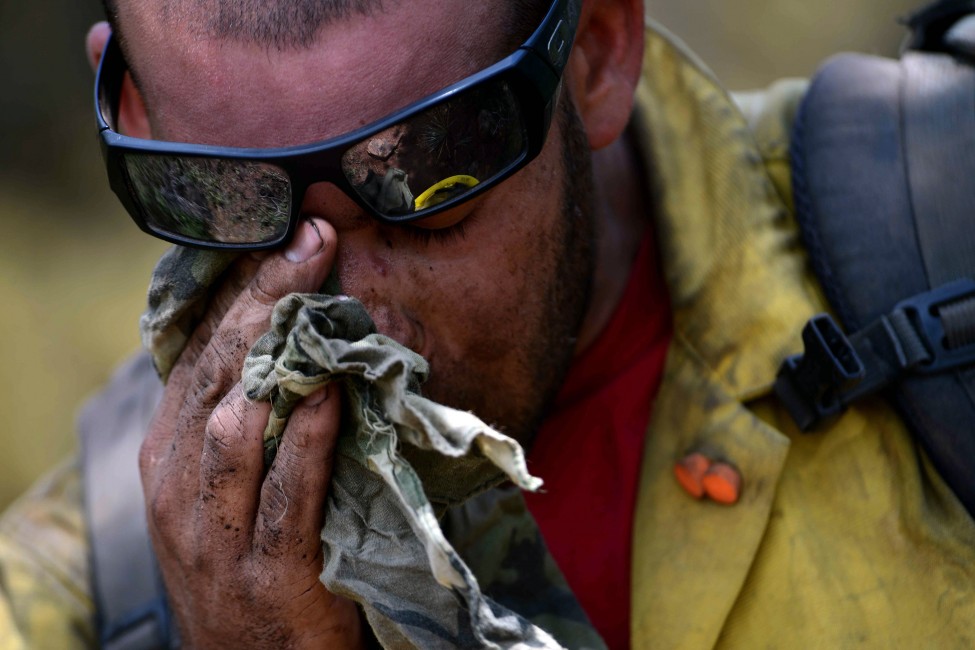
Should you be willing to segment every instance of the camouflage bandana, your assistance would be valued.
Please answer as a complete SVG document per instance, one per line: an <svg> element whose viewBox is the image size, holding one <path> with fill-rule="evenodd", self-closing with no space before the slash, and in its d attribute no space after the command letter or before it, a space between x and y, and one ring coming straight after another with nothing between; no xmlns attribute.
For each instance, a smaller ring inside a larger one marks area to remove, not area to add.
<svg viewBox="0 0 975 650"><path fill-rule="evenodd" d="M331 591L359 602L380 644L386 648L517 648L604 647L563 580L519 494L489 489L507 479L520 488L536 490L542 482L528 474L522 447L470 414L434 403L418 394L428 368L422 357L378 333L361 303L343 296L291 294L275 305L270 331L258 340L245 360L241 383L249 400L271 402L272 411L265 433L265 458L271 462L289 415L300 400L332 381L344 389L346 400L322 534L325 562L321 580ZM177 247L167 252L156 266L149 293L149 307L141 321L142 337L164 382L205 308L210 288L233 260L234 256ZM470 566L447 540L439 522L452 505L448 521Z"/></svg>

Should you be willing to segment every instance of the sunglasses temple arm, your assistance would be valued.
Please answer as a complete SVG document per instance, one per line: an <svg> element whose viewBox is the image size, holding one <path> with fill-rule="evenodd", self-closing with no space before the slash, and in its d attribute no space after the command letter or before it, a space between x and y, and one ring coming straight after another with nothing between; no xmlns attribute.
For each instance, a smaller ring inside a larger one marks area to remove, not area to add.
<svg viewBox="0 0 975 650"><path fill-rule="evenodd" d="M99 65L96 77L95 92L95 108L100 130L108 128L117 132L118 112L118 101L120 97L126 67L117 38L112 33L107 41Z"/></svg>
<svg viewBox="0 0 975 650"><path fill-rule="evenodd" d="M578 25L581 6L581 0L556 0L541 25L523 47L532 51L538 56L550 67L556 78L560 79L567 62L573 43Z"/></svg>

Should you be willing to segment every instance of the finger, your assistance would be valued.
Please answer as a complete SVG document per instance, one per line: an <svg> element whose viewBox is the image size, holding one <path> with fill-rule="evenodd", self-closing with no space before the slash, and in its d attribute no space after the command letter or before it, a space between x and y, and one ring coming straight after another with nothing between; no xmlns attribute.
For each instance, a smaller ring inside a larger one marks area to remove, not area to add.
<svg viewBox="0 0 975 650"><path fill-rule="evenodd" d="M289 250L266 257L247 285L240 291L206 346L209 356L199 360L190 374L184 358L179 374L174 370L166 389L164 404L156 412L140 453L140 467L148 507L160 516L160 526L170 522L173 528L187 528L185 517L200 506L201 458L205 429L211 414L239 377L243 357L252 342L266 329L270 311L277 299L290 291L308 291L321 285L334 257L335 232L321 222L312 226L302 223ZM220 428L233 427L231 410L223 410Z"/></svg>
<svg viewBox="0 0 975 650"><path fill-rule="evenodd" d="M263 476L263 433L270 411L270 405L250 403L245 397L242 386L238 383L214 410L209 419L205 430L200 463L199 499L200 523L203 528L201 538L224 545L238 543L251 538Z"/></svg>
<svg viewBox="0 0 975 650"><path fill-rule="evenodd" d="M201 352L236 297L253 277L266 254L262 252L241 255L224 274L218 286L207 301L206 312L191 334L171 371L163 397L154 414L154 421L159 421L161 425L150 427L150 434L155 431L165 435L150 435L143 441L143 469L150 469L168 457L172 450L173 427L184 404L193 370Z"/></svg>
<svg viewBox="0 0 975 650"><path fill-rule="evenodd" d="M306 292L318 290L327 276L333 262L336 243L334 231L321 220L303 223L286 251L269 255L262 263L252 279L236 298L205 347L187 381L189 385L177 422L173 439L173 459L190 467L198 464L202 443L202 431L215 407L239 380L245 356L255 341L268 329L272 310L277 301L292 292Z"/></svg>
<svg viewBox="0 0 975 650"><path fill-rule="evenodd" d="M324 509L339 430L341 399L336 386L330 385L304 399L290 416L274 460L262 487L254 538L255 546L271 557L283 554L290 549L304 546L313 551L319 546L319 536L324 520Z"/></svg>
<svg viewBox="0 0 975 650"><path fill-rule="evenodd" d="M191 374L200 354L209 340L213 332L222 320L236 297L253 277L267 253L263 252L256 252L239 256L222 275L206 301L206 310L187 340L184 348L179 354L169 377L166 391L156 412L165 420L175 421L185 401L185 396L189 386L188 378ZM154 455L165 457L169 450L160 449L155 451Z"/></svg>
<svg viewBox="0 0 975 650"><path fill-rule="evenodd" d="M326 223L318 219L300 223L290 243L283 253L253 252L238 257L223 276L208 300L206 312L196 326L174 367L173 372L191 373L219 325L223 322L232 306L248 287L257 275L263 264L271 255L283 256L296 263L310 260L321 248L328 248L328 240L322 239ZM291 291L311 291L316 289L294 289ZM308 229L308 224L312 224L312 230ZM326 262L331 267L331 260ZM312 237L316 233L318 238Z"/></svg>
<svg viewBox="0 0 975 650"><path fill-rule="evenodd" d="M257 252L240 256L231 264L211 291L206 303L206 310L196 324L176 362L171 373L171 377L183 373L191 373L211 337L237 298L252 280L258 271L262 262L267 258L267 253Z"/></svg>

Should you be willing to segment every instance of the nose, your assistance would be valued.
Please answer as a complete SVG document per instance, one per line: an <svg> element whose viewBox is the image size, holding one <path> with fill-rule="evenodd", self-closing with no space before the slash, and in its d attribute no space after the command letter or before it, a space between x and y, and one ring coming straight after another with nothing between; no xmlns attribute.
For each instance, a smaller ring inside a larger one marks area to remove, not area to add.
<svg viewBox="0 0 975 650"><path fill-rule="evenodd" d="M310 186L307 190L303 199L300 212L304 216L314 216L321 217L328 221L340 235L344 232L348 232L376 226L376 222L360 208L360 206L335 185L328 182L321 182Z"/></svg>
<svg viewBox="0 0 975 650"><path fill-rule="evenodd" d="M333 226L337 234L337 248L333 272L343 293L358 299L363 303L379 331L409 347L421 350L424 340L421 325L409 315L402 303L403 283L410 263L400 250L394 250L390 226L386 226L366 213L349 197L335 185L323 182L310 187L302 203L301 215L322 217Z"/></svg>
<svg viewBox="0 0 975 650"><path fill-rule="evenodd" d="M393 261L387 244L388 238L383 236L383 224L364 212L361 207L333 183L323 182L311 186L306 192L301 209L301 214L306 217L320 217L333 226L338 238L334 272L344 292L366 302L369 293L374 292L388 281Z"/></svg>

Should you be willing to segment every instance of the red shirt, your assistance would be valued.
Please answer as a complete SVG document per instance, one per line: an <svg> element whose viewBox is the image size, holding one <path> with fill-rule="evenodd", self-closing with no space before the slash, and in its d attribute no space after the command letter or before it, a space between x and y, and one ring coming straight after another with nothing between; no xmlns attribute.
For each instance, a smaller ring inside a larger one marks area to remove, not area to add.
<svg viewBox="0 0 975 650"><path fill-rule="evenodd" d="M546 419L529 454L529 471L545 480L542 494L526 494L526 499L553 556L590 619L611 649L629 648L631 537L643 444L651 406L662 376L667 346L671 336L671 317L666 289L654 255L654 242L648 233L641 244L619 306L597 339L573 363L550 416Z"/></svg>

